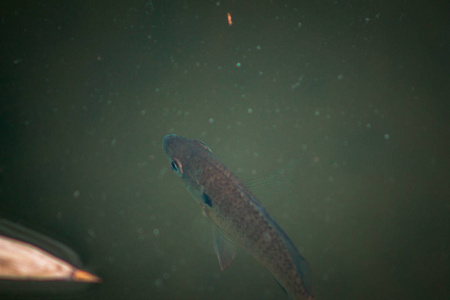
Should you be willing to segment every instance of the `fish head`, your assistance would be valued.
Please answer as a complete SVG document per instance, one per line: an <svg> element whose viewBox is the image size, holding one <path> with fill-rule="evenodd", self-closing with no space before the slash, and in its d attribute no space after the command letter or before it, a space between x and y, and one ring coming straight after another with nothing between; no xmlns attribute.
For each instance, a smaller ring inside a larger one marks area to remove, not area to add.
<svg viewBox="0 0 450 300"><path fill-rule="evenodd" d="M182 178L186 186L196 200L202 192L202 187L199 180L206 174L203 174L206 166L213 156L211 149L204 143L198 140L191 139L173 134L168 134L163 139L163 149L170 162L170 167L176 174Z"/></svg>

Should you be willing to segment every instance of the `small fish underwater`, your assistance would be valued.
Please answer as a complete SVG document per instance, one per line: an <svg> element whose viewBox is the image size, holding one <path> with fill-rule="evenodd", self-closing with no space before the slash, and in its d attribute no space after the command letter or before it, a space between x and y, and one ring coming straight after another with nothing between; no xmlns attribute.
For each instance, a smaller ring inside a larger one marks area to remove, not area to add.
<svg viewBox="0 0 450 300"><path fill-rule="evenodd" d="M81 269L81 261L76 253L65 245L47 236L13 222L0 218L0 299L13 297L13 299L29 299L34 298L44 299L48 296L61 296L87 292L89 283L102 283L101 278Z"/></svg>
<svg viewBox="0 0 450 300"><path fill-rule="evenodd" d="M214 235L214 248L219 261L220 269L224 270L230 266L235 257L236 245L245 249L258 261L269 270L278 282L292 299L303 300L314 300L311 288L309 265L289 238L246 186L217 159L208 146L201 141L187 138L170 133L163 138L163 148L170 161L172 170L182 178L188 190L211 221Z"/></svg>
<svg viewBox="0 0 450 300"><path fill-rule="evenodd" d="M101 278L80 269L49 252L37 246L38 240L42 244L47 246L52 246L53 250L62 252L72 260L76 265L80 264L78 257L70 248L50 238L19 225L0 218L0 280L33 281L55 281L62 280L67 281L82 282L101 283ZM26 240L14 238L13 236L21 238Z"/></svg>

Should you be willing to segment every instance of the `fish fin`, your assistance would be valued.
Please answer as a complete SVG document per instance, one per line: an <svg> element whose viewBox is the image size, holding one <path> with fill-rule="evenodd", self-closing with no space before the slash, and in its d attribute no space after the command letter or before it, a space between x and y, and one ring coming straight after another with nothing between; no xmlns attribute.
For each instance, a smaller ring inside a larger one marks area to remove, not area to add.
<svg viewBox="0 0 450 300"><path fill-rule="evenodd" d="M285 294L289 296L289 295L286 290L275 277L274 275L273 277L274 279L284 292ZM293 299L291 298L289 297L289 299Z"/></svg>
<svg viewBox="0 0 450 300"><path fill-rule="evenodd" d="M234 244L225 237L219 230L216 226L212 226L214 227L213 234L214 232L214 247L216 255L217 255L221 271L225 270L230 266L233 261L235 257L236 251Z"/></svg>

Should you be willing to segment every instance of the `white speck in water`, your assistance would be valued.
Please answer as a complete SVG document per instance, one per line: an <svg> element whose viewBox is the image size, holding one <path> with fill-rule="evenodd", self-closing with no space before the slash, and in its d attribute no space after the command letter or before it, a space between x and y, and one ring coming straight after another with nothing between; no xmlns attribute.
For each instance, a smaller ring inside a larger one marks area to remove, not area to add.
<svg viewBox="0 0 450 300"><path fill-rule="evenodd" d="M73 194L74 199L75 198L78 198L80 195L80 191L76 190Z"/></svg>
<svg viewBox="0 0 450 300"><path fill-rule="evenodd" d="M159 287L162 285L162 282L159 278L155 280L155 284L158 288Z"/></svg>
<svg viewBox="0 0 450 300"><path fill-rule="evenodd" d="M88 233L90 237L91 236L93 238L97 237L96 236L96 234L94 230L92 229L88 229Z"/></svg>

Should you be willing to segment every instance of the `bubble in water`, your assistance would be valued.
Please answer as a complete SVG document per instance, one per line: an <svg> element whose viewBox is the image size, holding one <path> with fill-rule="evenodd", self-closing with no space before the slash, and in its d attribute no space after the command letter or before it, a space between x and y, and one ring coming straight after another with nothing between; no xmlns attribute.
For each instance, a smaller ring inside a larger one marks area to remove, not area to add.
<svg viewBox="0 0 450 300"><path fill-rule="evenodd" d="M159 287L162 285L162 282L159 278L155 280L155 284L158 288Z"/></svg>

